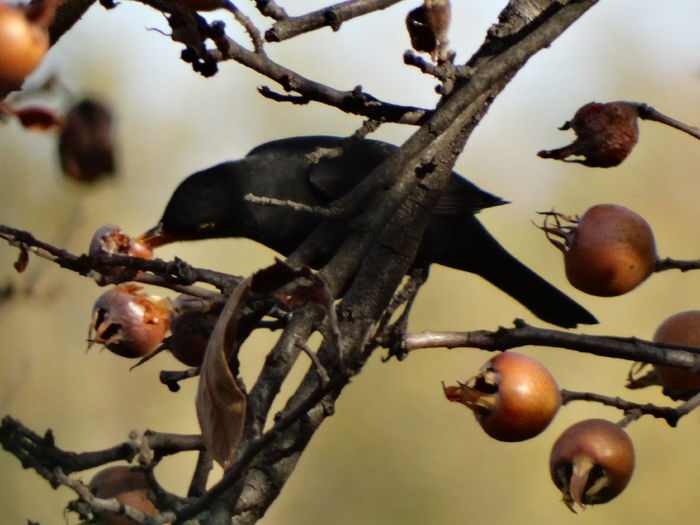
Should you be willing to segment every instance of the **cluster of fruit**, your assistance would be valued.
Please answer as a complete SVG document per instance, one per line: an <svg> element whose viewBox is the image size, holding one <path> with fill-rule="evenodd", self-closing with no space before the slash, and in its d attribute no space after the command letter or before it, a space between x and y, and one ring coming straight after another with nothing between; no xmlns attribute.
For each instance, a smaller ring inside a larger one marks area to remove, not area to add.
<svg viewBox="0 0 700 525"><path fill-rule="evenodd" d="M183 294L174 299L170 299L145 293L141 286L131 281L118 285L103 293L94 303L88 341L100 344L112 352L123 357L147 359L164 349L169 350L176 359L188 366L199 366L202 361L207 343L217 319L217 312L211 310L212 305L207 301ZM152 259L152 250L135 239L123 233L117 226L107 225L98 229L93 238L88 252L92 256L111 254L124 255ZM102 269L101 284L107 284L112 280L123 280L125 276L132 279L139 275L136 270L113 266Z"/></svg>
<svg viewBox="0 0 700 525"><path fill-rule="evenodd" d="M542 364L527 355L509 351L498 354L482 366L478 373L465 383L442 387L448 400L463 404L472 410L479 424L490 437L505 442L523 441L535 437L545 430L559 410L561 403L560 391L554 378ZM564 503L573 511L575 503L581 507L608 502L621 493L627 485L634 471L635 457L632 441L620 425L603 419L588 419L577 423L565 430L554 443L550 456L550 471L553 482L562 491ZM700 347L700 311L684 311L669 317L657 329L653 338L654 342ZM664 389L677 395L685 396L700 390L700 375L674 367L655 365L655 370Z"/></svg>
<svg viewBox="0 0 700 525"><path fill-rule="evenodd" d="M482 366L478 373L467 382L443 388L448 400L463 404L472 410L478 422L487 434L497 440L508 442L522 441L535 437L548 427L561 406L561 396L557 383L546 368L533 358L516 352L504 352L495 356ZM631 439L619 425L602 419L589 419L577 423L565 430L555 442L550 455L550 473L555 484L562 492L564 501L573 511L575 503L581 506L608 502L623 491L631 477L634 467L634 450Z"/></svg>
<svg viewBox="0 0 700 525"><path fill-rule="evenodd" d="M622 206L614 204L599 204L590 208L580 217L572 217L556 212L544 212L545 220L541 227L550 242L563 253L566 277L574 287L588 294L605 297L619 296L636 288L656 270L659 263L652 228L640 215ZM524 355L508 351L490 359L468 383L443 388L446 398L470 407L486 434L502 441L521 441L538 435L550 424L561 404L560 390L547 369L538 362ZM575 424L563 432L553 446L550 457L550 473L555 484L562 492L564 501L569 508L608 502L622 492L630 480L634 467L634 452L632 441L620 425L601 419L589 419ZM573 129L579 135L573 144L555 150L539 152L539 157L565 160L570 156L580 156L583 160L567 160L593 167L615 167L628 156L638 139L637 119L640 115L672 125L695 136L697 130L678 123L644 105L625 102L585 104L562 129ZM669 317L656 329L653 342L700 347L700 311L684 311ZM700 375L681 368L655 365L655 374L665 393L675 398L686 398L700 391Z"/></svg>

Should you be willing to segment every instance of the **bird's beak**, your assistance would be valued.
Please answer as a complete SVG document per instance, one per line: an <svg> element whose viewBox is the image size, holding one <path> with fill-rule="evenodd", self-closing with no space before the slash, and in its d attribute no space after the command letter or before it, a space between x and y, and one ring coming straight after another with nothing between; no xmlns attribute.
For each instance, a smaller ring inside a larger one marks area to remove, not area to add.
<svg viewBox="0 0 700 525"><path fill-rule="evenodd" d="M178 240L176 236L165 234L162 228L162 224L159 224L137 237L136 241L145 245L152 249Z"/></svg>

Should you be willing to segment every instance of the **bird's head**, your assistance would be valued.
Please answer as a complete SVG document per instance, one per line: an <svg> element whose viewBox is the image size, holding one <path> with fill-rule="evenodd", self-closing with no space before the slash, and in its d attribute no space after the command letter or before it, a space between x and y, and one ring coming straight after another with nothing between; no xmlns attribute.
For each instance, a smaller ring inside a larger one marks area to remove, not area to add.
<svg viewBox="0 0 700 525"><path fill-rule="evenodd" d="M241 222L238 216L242 203L237 200L241 196L236 183L234 163L225 163L191 175L178 186L171 197L158 224L141 235L137 240L152 248L178 241L237 236L236 226Z"/></svg>

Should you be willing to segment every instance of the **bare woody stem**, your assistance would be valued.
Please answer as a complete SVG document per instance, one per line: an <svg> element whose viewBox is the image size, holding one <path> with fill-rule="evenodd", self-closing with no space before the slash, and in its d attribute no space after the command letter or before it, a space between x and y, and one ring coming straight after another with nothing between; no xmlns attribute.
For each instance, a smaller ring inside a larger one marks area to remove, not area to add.
<svg viewBox="0 0 700 525"><path fill-rule="evenodd" d="M678 367L695 371L700 370L700 348L662 343L654 343L631 337L604 336L575 334L563 331L533 327L518 319L514 328L506 328L502 327L495 331L486 330L441 332L426 331L418 334L406 334L400 342L401 349L407 352L414 351L418 349L443 347L448 348L467 347L493 351L503 351L513 348L530 345L536 345L562 349L574 350L601 356Z"/></svg>
<svg viewBox="0 0 700 525"><path fill-rule="evenodd" d="M269 42L277 42L289 39L304 33L324 27L329 27L335 31L339 30L342 23L353 18L384 9L399 2L401 0L350 0L326 7L307 14L295 17L288 17L281 19L276 23L265 34L265 39Z"/></svg>
<svg viewBox="0 0 700 525"><path fill-rule="evenodd" d="M595 402L622 410L626 417L631 414L632 418L636 419L642 415L650 415L656 418L664 419L670 426L675 427L680 419L689 413L700 405L700 394L696 395L689 400L676 407L667 407L650 404L641 404L625 400L619 397L614 397L588 392L578 392L562 389L562 403L567 404L573 401L584 401Z"/></svg>
<svg viewBox="0 0 700 525"><path fill-rule="evenodd" d="M640 119L655 121L666 125L688 134L700 140L700 128L688 125L670 117L660 112L654 108L643 103L636 104L638 111Z"/></svg>

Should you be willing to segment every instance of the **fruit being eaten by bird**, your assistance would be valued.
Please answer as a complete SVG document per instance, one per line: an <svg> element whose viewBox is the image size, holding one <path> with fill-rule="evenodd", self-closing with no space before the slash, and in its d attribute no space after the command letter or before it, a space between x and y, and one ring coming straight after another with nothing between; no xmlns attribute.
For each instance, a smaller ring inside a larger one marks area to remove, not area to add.
<svg viewBox="0 0 700 525"><path fill-rule="evenodd" d="M550 423L556 414L561 404L561 394L556 382L547 369L535 359L523 354L508 351L498 354L482 366L478 373L466 383L455 386L444 387L444 393L449 400L463 404L472 410L477 420L486 433L493 438L502 441L510 442L527 440L541 433Z"/></svg>
<svg viewBox="0 0 700 525"><path fill-rule="evenodd" d="M303 213L286 206L266 206L250 199L250 195L300 203L312 207L324 207L344 196L399 150L394 145L373 140L364 140L348 145L339 137L310 136L281 139L254 148L245 158L217 165L189 176L175 189L157 225L138 239L153 248L175 241L233 237L245 237L263 244L284 255L289 255L315 231L323 220L318 214ZM569 328L581 323L597 323L594 316L512 256L483 226L475 215L479 210L506 203L501 199L485 191L453 172L440 199L434 207L413 265L415 269L424 269L435 263L480 275L531 310L535 315L548 322ZM318 269L329 261L346 239L348 228L340 228L335 236L327 240L306 263ZM312 159L319 148L335 150L338 154Z"/></svg>
<svg viewBox="0 0 700 525"><path fill-rule="evenodd" d="M92 238L89 247L88 254L93 258L107 257L113 255L137 257L147 259L153 259L153 250L145 244L123 232L118 226L111 224L106 224L97 229ZM104 264L94 265L100 275L96 277L96 281L100 286L134 280L143 272L130 266L121 266Z"/></svg>

